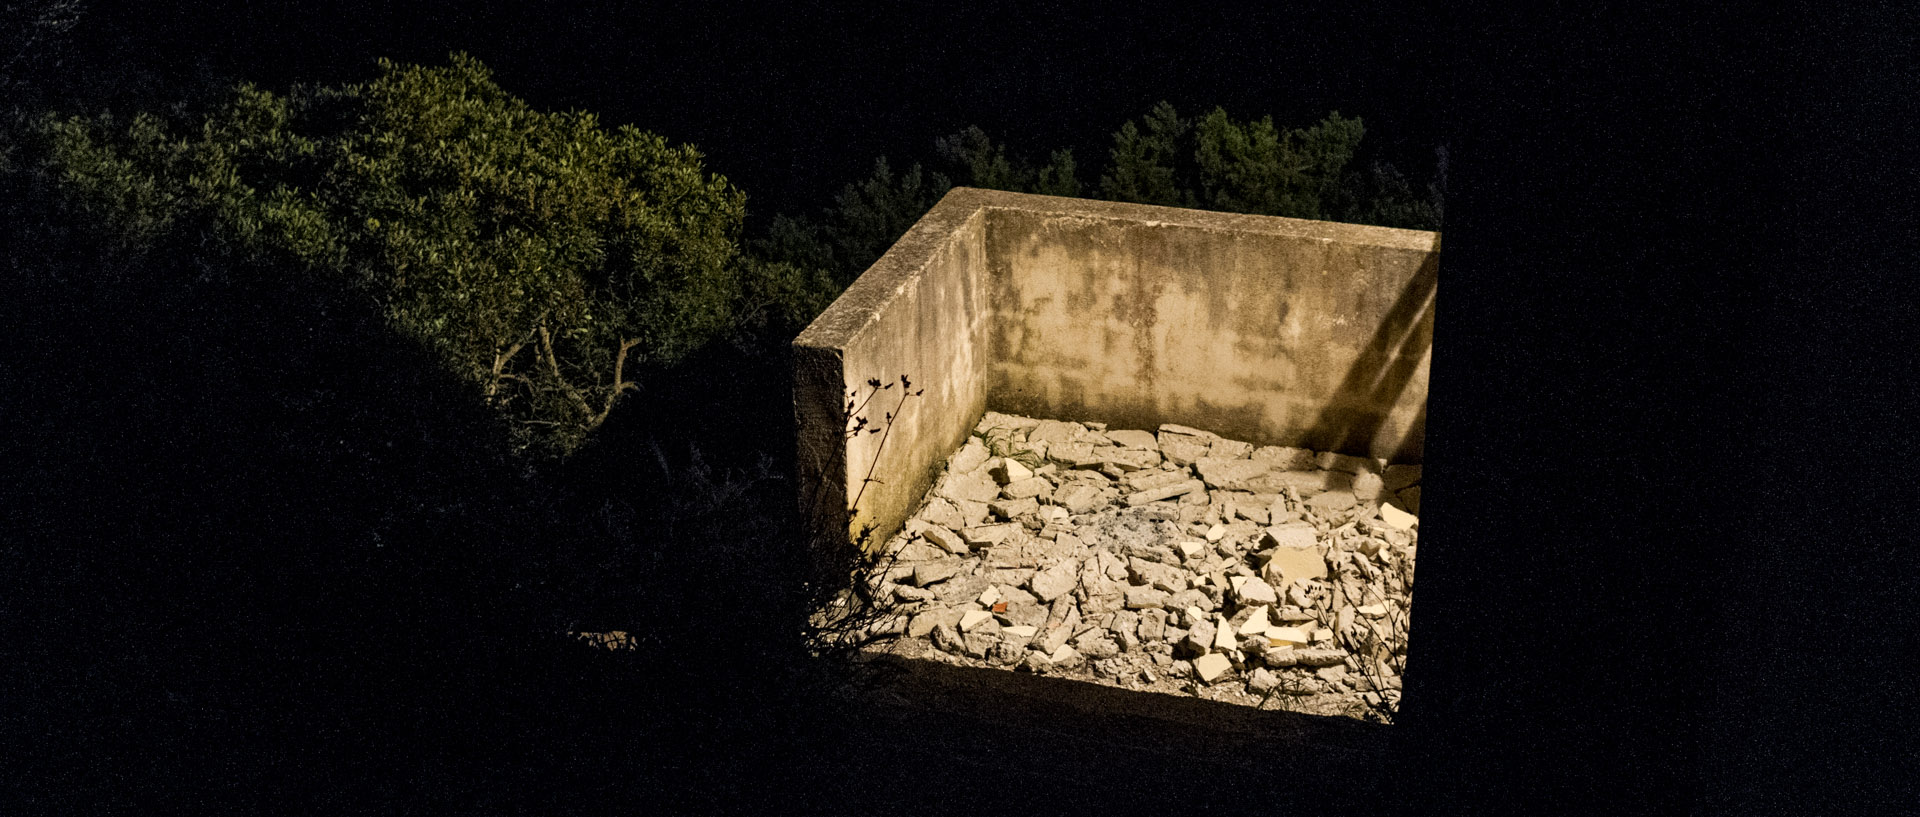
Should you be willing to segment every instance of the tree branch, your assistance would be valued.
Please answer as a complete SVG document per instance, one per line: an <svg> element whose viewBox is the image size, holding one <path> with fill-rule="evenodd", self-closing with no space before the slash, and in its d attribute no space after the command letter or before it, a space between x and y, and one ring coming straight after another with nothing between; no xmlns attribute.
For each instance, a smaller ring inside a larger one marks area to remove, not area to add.
<svg viewBox="0 0 1920 817"><path fill-rule="evenodd" d="M623 340L617 353L613 374L613 388L607 396L601 411L591 418L585 429L590 431L598 427L609 415L619 396L629 389L638 389L637 384L624 380L624 363L630 349L639 344L640 338Z"/></svg>
<svg viewBox="0 0 1920 817"><path fill-rule="evenodd" d="M560 369L555 356L550 332L545 325L540 325L538 329L549 368L556 382L581 410L585 415L593 416L593 411L584 398L565 378Z"/></svg>

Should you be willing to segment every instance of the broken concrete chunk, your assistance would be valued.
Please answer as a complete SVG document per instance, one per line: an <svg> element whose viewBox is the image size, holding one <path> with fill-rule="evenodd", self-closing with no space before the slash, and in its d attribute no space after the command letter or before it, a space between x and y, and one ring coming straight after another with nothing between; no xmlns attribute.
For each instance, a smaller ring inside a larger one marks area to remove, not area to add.
<svg viewBox="0 0 1920 817"><path fill-rule="evenodd" d="M1042 477L1031 476L1008 484L1003 487L1001 493L1011 499L1020 500L1051 496L1054 490L1052 483Z"/></svg>
<svg viewBox="0 0 1920 817"><path fill-rule="evenodd" d="M1151 586L1171 593L1187 588L1187 573L1179 568L1155 561L1134 557L1127 562L1125 577L1131 584Z"/></svg>
<svg viewBox="0 0 1920 817"><path fill-rule="evenodd" d="M1351 490L1356 498L1362 500L1376 500L1385 493L1384 484L1382 480L1378 475L1370 473L1363 473L1355 476Z"/></svg>
<svg viewBox="0 0 1920 817"><path fill-rule="evenodd" d="M1078 423L1050 420L1041 420L1031 430L1028 435L1029 443L1045 442L1049 445L1068 442L1074 440L1082 428Z"/></svg>
<svg viewBox="0 0 1920 817"><path fill-rule="evenodd" d="M1002 599L998 586L990 586L975 600L980 604L984 606L990 607Z"/></svg>
<svg viewBox="0 0 1920 817"><path fill-rule="evenodd" d="M1103 466L1114 466L1123 473L1136 472L1152 468L1160 464L1161 457L1158 451L1105 446L1094 449Z"/></svg>
<svg viewBox="0 0 1920 817"><path fill-rule="evenodd" d="M990 453L979 438L970 437L949 463L949 472L956 474L969 474L985 464L990 457Z"/></svg>
<svg viewBox="0 0 1920 817"><path fill-rule="evenodd" d="M1002 640L992 646L986 656L989 663L1001 666L1013 665L1021 661L1025 654L1023 647L1023 642L1016 639L1011 640L1004 638L1004 632Z"/></svg>
<svg viewBox="0 0 1920 817"><path fill-rule="evenodd" d="M1132 610L1137 610L1162 607L1169 601L1169 594L1153 587L1135 586L1127 588L1124 594L1125 608Z"/></svg>
<svg viewBox="0 0 1920 817"><path fill-rule="evenodd" d="M1002 543L1012 536L1019 525L1007 523L977 526L964 529L960 534L969 546L976 548L988 547Z"/></svg>
<svg viewBox="0 0 1920 817"><path fill-rule="evenodd" d="M959 573L962 569L962 563L958 558L938 561L924 562L914 567L912 576L913 584L919 587L923 587L943 581Z"/></svg>
<svg viewBox="0 0 1920 817"><path fill-rule="evenodd" d="M1093 444L1084 442L1066 442L1050 445L1047 452L1048 459L1071 467L1080 467L1099 466L1102 461Z"/></svg>
<svg viewBox="0 0 1920 817"><path fill-rule="evenodd" d="M1211 455L1211 446L1206 440L1163 432L1158 439L1160 453L1168 460L1179 466L1186 466Z"/></svg>
<svg viewBox="0 0 1920 817"><path fill-rule="evenodd" d="M1311 525L1303 522L1293 522L1264 528L1260 546L1266 548L1296 549L1313 547L1317 542L1317 533Z"/></svg>
<svg viewBox="0 0 1920 817"><path fill-rule="evenodd" d="M1048 658L1052 665L1064 668L1070 668L1077 665L1083 661L1083 656L1071 645L1062 644L1050 653Z"/></svg>
<svg viewBox="0 0 1920 817"><path fill-rule="evenodd" d="M1264 668L1258 668L1253 671L1248 681L1248 688L1255 693L1265 693L1271 690L1279 684L1278 677Z"/></svg>
<svg viewBox="0 0 1920 817"><path fill-rule="evenodd" d="M954 555L965 555L970 552L970 548L962 538L944 525L936 524L930 524L921 531L921 536L934 545Z"/></svg>
<svg viewBox="0 0 1920 817"><path fill-rule="evenodd" d="M1051 496L1053 502L1073 513L1087 513L1103 504L1100 489L1083 482L1076 482L1063 486Z"/></svg>
<svg viewBox="0 0 1920 817"><path fill-rule="evenodd" d="M1136 449L1154 451L1158 451L1158 441L1152 433L1140 430L1107 431L1104 435L1116 445L1128 449Z"/></svg>
<svg viewBox="0 0 1920 817"><path fill-rule="evenodd" d="M962 616L958 625L959 629L964 632L969 632L992 620L994 615L986 610L967 610Z"/></svg>
<svg viewBox="0 0 1920 817"><path fill-rule="evenodd" d="M1278 603L1278 594L1267 582L1257 577L1237 580L1233 583L1234 593L1237 602L1244 605L1250 604L1259 605L1272 605Z"/></svg>
<svg viewBox="0 0 1920 817"><path fill-rule="evenodd" d="M1203 682L1211 683L1224 676L1231 667L1231 663L1226 656L1218 653L1212 653L1195 658L1192 663L1193 671Z"/></svg>
<svg viewBox="0 0 1920 817"><path fill-rule="evenodd" d="M1039 509L1037 499L1029 498L995 500L988 504L990 511L997 517L1001 519L1010 520L1027 513L1037 513Z"/></svg>
<svg viewBox="0 0 1920 817"><path fill-rule="evenodd" d="M1035 635L1038 631L1037 627L1029 625L1016 625L1003 628L1002 633L1002 639L1023 645Z"/></svg>
<svg viewBox="0 0 1920 817"><path fill-rule="evenodd" d="M1214 650L1230 650L1236 648L1237 644L1235 631L1225 616L1216 614L1213 623L1215 631L1213 645Z"/></svg>
<svg viewBox="0 0 1920 817"><path fill-rule="evenodd" d="M1390 503L1380 505L1380 514L1383 520L1389 525L1400 530L1409 530L1418 525L1418 518L1412 514Z"/></svg>
<svg viewBox="0 0 1920 817"><path fill-rule="evenodd" d="M1271 627L1265 633L1271 645L1277 647L1292 647L1296 648L1305 647L1311 640L1311 634L1304 629L1296 627Z"/></svg>
<svg viewBox="0 0 1920 817"><path fill-rule="evenodd" d="M1146 491L1177 484L1192 479L1191 474L1186 468L1173 470L1137 472L1126 476L1123 481L1127 488L1133 491Z"/></svg>
<svg viewBox="0 0 1920 817"><path fill-rule="evenodd" d="M1073 589L1077 584L1077 575L1080 565L1076 560L1068 559L1039 572L1029 581L1028 586L1041 601L1050 602Z"/></svg>
<svg viewBox="0 0 1920 817"><path fill-rule="evenodd" d="M1387 466L1384 472L1383 480L1386 491L1397 492L1420 482L1422 466L1417 464L1411 465L1398 464Z"/></svg>
<svg viewBox="0 0 1920 817"><path fill-rule="evenodd" d="M1220 439L1219 434L1187 426L1170 423L1164 423L1159 426L1158 430L1163 434L1181 435L1198 438L1208 441Z"/></svg>
<svg viewBox="0 0 1920 817"><path fill-rule="evenodd" d="M984 503L999 498L1001 487L985 474L961 474L949 473L943 481L936 494L941 497L950 499Z"/></svg>
<svg viewBox="0 0 1920 817"><path fill-rule="evenodd" d="M1254 449L1252 444L1223 438L1213 440L1210 446L1210 458L1234 460L1247 458Z"/></svg>
<svg viewBox="0 0 1920 817"><path fill-rule="evenodd" d="M1166 487L1143 491L1128 496L1127 501L1130 506L1137 506L1152 502L1190 494L1204 489L1204 484L1198 480L1186 480Z"/></svg>
<svg viewBox="0 0 1920 817"><path fill-rule="evenodd" d="M978 631L962 634L962 651L971 658L982 659L986 658L992 649L1000 643L997 634Z"/></svg>
<svg viewBox="0 0 1920 817"><path fill-rule="evenodd" d="M1137 631L1140 639L1150 642L1156 642L1164 639L1168 613L1164 609L1150 608L1139 611L1140 620Z"/></svg>
<svg viewBox="0 0 1920 817"><path fill-rule="evenodd" d="M1259 635L1270 631L1274 626L1269 619L1270 607L1263 605L1255 608L1253 613L1237 629L1241 635Z"/></svg>
<svg viewBox="0 0 1920 817"><path fill-rule="evenodd" d="M1216 630L1213 624L1203 616L1194 621L1182 643L1186 647L1194 654L1205 654L1211 651L1215 642Z"/></svg>
<svg viewBox="0 0 1920 817"><path fill-rule="evenodd" d="M1420 511L1421 487L1417 485L1401 490L1397 495L1400 504L1410 512L1417 515Z"/></svg>
<svg viewBox="0 0 1920 817"><path fill-rule="evenodd" d="M950 653L960 653L965 649L959 633L953 626L944 622L939 622L931 629L931 640L935 647Z"/></svg>
<svg viewBox="0 0 1920 817"><path fill-rule="evenodd" d="M1376 618L1385 616L1387 612L1385 605L1379 604L1368 604L1354 608L1358 614L1369 617Z"/></svg>
<svg viewBox="0 0 1920 817"><path fill-rule="evenodd" d="M1184 560L1190 562L1203 557L1207 550L1206 546L1202 543L1197 541L1181 541L1177 546Z"/></svg>
<svg viewBox="0 0 1920 817"><path fill-rule="evenodd" d="M952 504L957 508L960 519L960 524L952 527L957 530L977 525L984 521L988 514L988 509L985 501L961 500L953 500Z"/></svg>
<svg viewBox="0 0 1920 817"><path fill-rule="evenodd" d="M989 468L990 475L1002 486L1028 479L1034 476L1033 471L1020 462L1010 458L996 458Z"/></svg>
<svg viewBox="0 0 1920 817"><path fill-rule="evenodd" d="M1073 645L1081 654L1093 659L1110 658L1120 653L1120 648L1106 629L1094 629L1082 634L1073 641Z"/></svg>

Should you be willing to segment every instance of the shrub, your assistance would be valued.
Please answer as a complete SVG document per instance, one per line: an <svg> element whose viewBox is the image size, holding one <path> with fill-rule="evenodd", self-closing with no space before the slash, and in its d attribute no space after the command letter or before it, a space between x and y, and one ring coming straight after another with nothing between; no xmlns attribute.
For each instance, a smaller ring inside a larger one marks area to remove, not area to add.
<svg viewBox="0 0 1920 817"><path fill-rule="evenodd" d="M39 126L46 172L131 246L184 229L224 256L284 264L371 295L393 327L425 345L501 413L517 451L556 456L574 452L637 382L633 371L644 365L674 363L731 325L743 271L736 250L745 197L724 178L704 172L698 151L627 125L608 131L590 113L540 113L498 87L479 61L457 53L447 67L427 68L383 62L378 80L339 87L299 88L284 97L244 84L188 136L148 113L119 129L110 117L48 117ZM778 283L795 277L783 271L747 270Z"/></svg>

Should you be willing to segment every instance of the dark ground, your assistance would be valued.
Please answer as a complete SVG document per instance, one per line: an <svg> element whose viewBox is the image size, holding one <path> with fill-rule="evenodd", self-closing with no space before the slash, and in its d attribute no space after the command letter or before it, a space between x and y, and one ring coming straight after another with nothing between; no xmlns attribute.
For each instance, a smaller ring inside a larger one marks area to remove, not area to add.
<svg viewBox="0 0 1920 817"><path fill-rule="evenodd" d="M1323 37L1300 17L1143 16L1125 26L1078 17L967 29L947 10L906 19L795 7L789 18L713 15L736 39L609 15L341 10L308 3L298 9L100 17L139 42L129 58L186 67L200 54L267 82L361 74L374 52L425 61L467 47L533 100L573 102L698 143L748 190L809 202L871 161L973 122L1041 149L1070 134L1103 133L1157 99L1316 115L1333 106L1454 154L1428 448L1440 482L1423 502L1422 602L1402 715L1377 762L1343 763L1281 737L1206 745L1193 729L1122 713L1103 721L962 684L906 707L838 703L765 671L791 652L780 631L713 626L722 614L768 623L793 613L776 594L738 591L741 574L773 586L795 574L774 547L778 514L699 513L653 463L652 437L683 479L689 442L722 467L748 468L765 452L781 474L787 418L778 357L715 355L662 378L596 454L564 472L531 475L485 455L486 425L454 387L353 308L295 288L190 283L193 271L111 264L10 219L7 291L0 299L0 452L5 814L659 811L668 813L1149 812L1348 803L1421 814L1526 804L1531 812L1885 813L1910 800L1912 705L1899 682L1912 631L1881 609L1911 599L1912 560L1898 516L1911 502L1912 323L1894 271L1910 265L1913 175L1886 151L1912 120L1912 28L1850 12L1760 14L1733 24L1610 11L1489 21L1403 14L1375 39L1352 17ZM556 630L623 627L648 634L649 646L622 659L553 640ZM1367 68L1293 72L1366 42ZM787 489L775 479L742 500L777 510ZM1244 747L1270 774L1214 762ZM553 49L572 34L631 50ZM1404 98L1345 94L1387 86L1431 105L1415 113Z"/></svg>

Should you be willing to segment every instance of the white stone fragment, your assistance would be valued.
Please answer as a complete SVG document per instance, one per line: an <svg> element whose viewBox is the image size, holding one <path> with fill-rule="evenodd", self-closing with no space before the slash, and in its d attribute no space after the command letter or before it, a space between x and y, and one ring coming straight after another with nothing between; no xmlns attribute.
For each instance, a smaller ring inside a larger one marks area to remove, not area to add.
<svg viewBox="0 0 1920 817"><path fill-rule="evenodd" d="M970 610L963 614L959 622L959 629L963 632L968 632L993 619L993 614L984 610Z"/></svg>
<svg viewBox="0 0 1920 817"><path fill-rule="evenodd" d="M1038 631L1036 627L1028 625L1019 625L1002 628L1003 637L1009 637L1024 643L1027 640L1032 638Z"/></svg>
<svg viewBox="0 0 1920 817"><path fill-rule="evenodd" d="M990 607L1001 599L1001 594L998 586L989 585L986 590L981 593L977 600L982 606Z"/></svg>
<svg viewBox="0 0 1920 817"><path fill-rule="evenodd" d="M1408 530L1418 526L1418 518L1390 502L1380 505L1380 513L1382 520L1392 527L1402 530Z"/></svg>
<svg viewBox="0 0 1920 817"><path fill-rule="evenodd" d="M943 525L929 524L922 529L921 534L925 540L955 555L965 555L969 553L970 549L964 540L957 534Z"/></svg>
<svg viewBox="0 0 1920 817"><path fill-rule="evenodd" d="M1191 561L1200 558L1206 553L1207 549L1205 544L1197 541L1181 541L1177 546L1185 560Z"/></svg>
<svg viewBox="0 0 1920 817"><path fill-rule="evenodd" d="M1212 648L1223 651L1234 649L1237 645L1237 639L1233 628L1225 615L1215 615L1215 631Z"/></svg>
<svg viewBox="0 0 1920 817"><path fill-rule="evenodd" d="M1210 543L1218 542L1226 535L1227 529L1226 525L1222 524L1215 524L1206 532L1206 540Z"/></svg>
<svg viewBox="0 0 1920 817"><path fill-rule="evenodd" d="M1023 464L1010 458L998 458L990 468L990 473L996 481L1002 485L1006 485L1024 480L1034 476L1033 471Z"/></svg>
<svg viewBox="0 0 1920 817"><path fill-rule="evenodd" d="M1243 604L1251 604L1272 605L1278 602L1277 594L1270 584L1256 577L1235 577L1234 592L1236 598Z"/></svg>
<svg viewBox="0 0 1920 817"><path fill-rule="evenodd" d="M1208 440L1220 439L1219 435L1212 432L1177 424L1164 423L1159 426L1159 431L1168 434L1175 434L1201 438Z"/></svg>
<svg viewBox="0 0 1920 817"><path fill-rule="evenodd" d="M1312 641L1310 635L1305 629L1297 627L1274 627L1268 629L1265 634L1269 639L1271 645L1278 647L1303 647Z"/></svg>
<svg viewBox="0 0 1920 817"><path fill-rule="evenodd" d="M1224 655L1220 653L1211 653L1195 659L1192 663L1194 671L1201 681L1211 683L1223 676L1231 666L1230 660Z"/></svg>
<svg viewBox="0 0 1920 817"><path fill-rule="evenodd" d="M1257 635L1269 632L1274 627L1269 618L1270 607L1264 605L1256 608L1246 621L1237 629L1241 635Z"/></svg>
<svg viewBox="0 0 1920 817"><path fill-rule="evenodd" d="M1368 604L1355 608L1358 613L1365 616L1377 618L1386 615L1387 611L1385 605L1379 604Z"/></svg>

